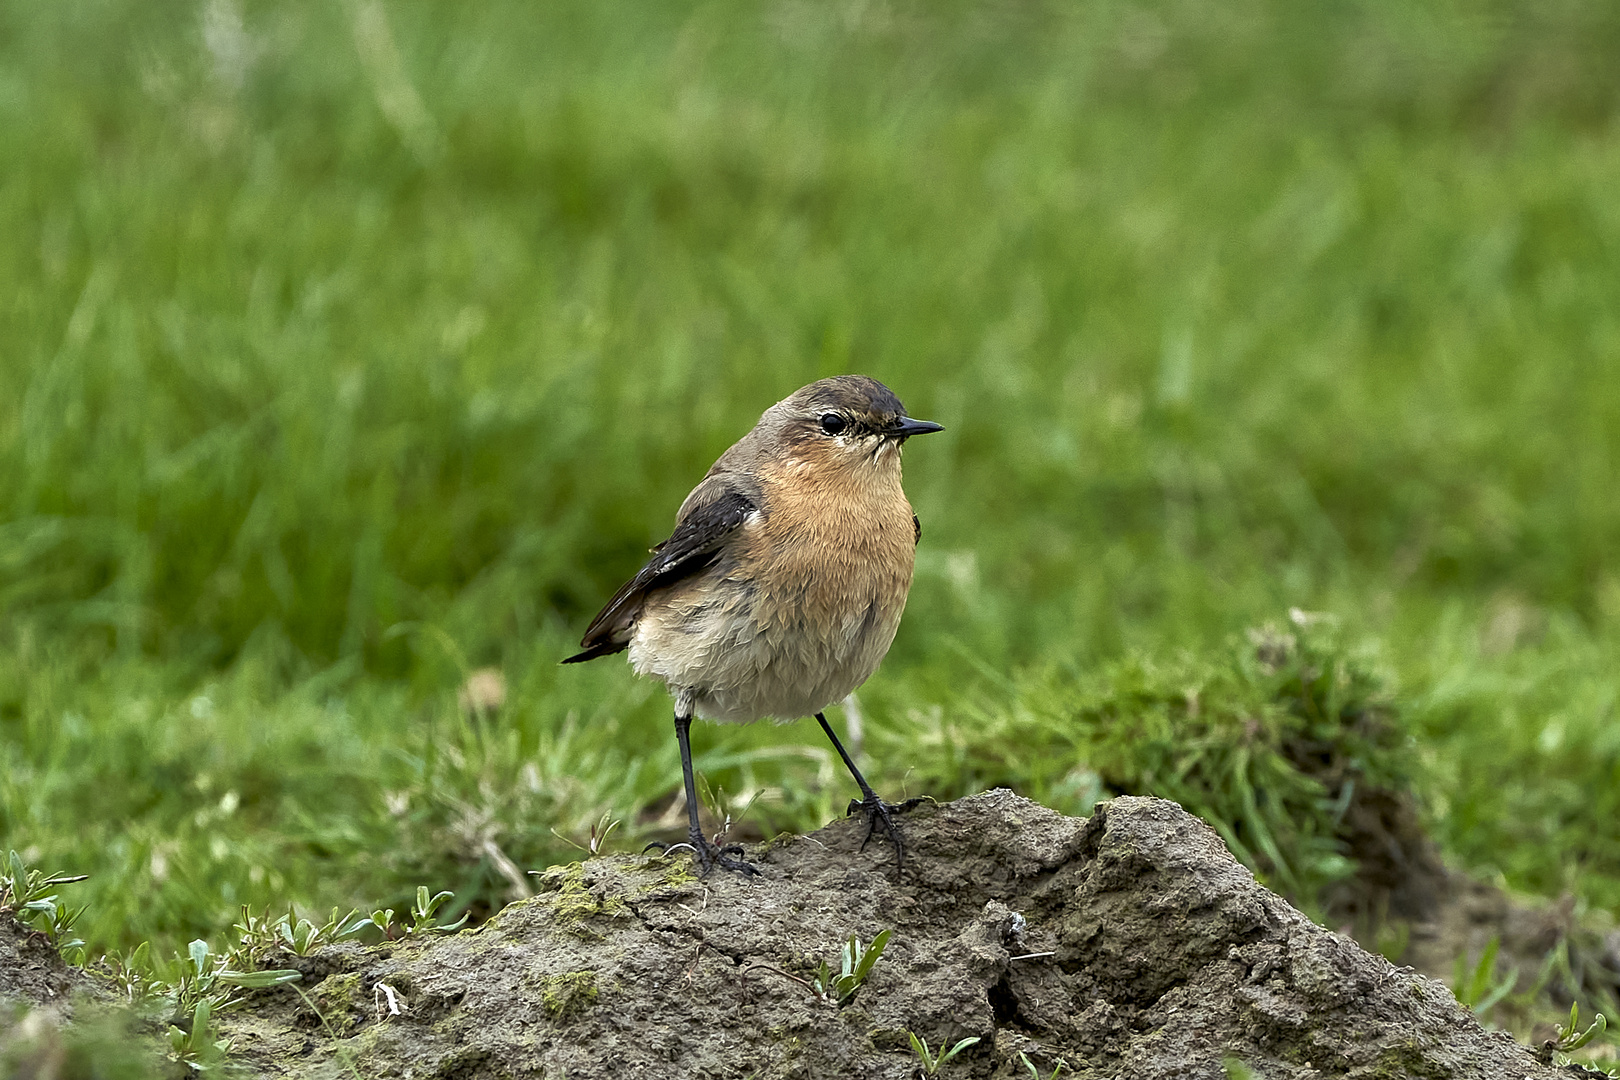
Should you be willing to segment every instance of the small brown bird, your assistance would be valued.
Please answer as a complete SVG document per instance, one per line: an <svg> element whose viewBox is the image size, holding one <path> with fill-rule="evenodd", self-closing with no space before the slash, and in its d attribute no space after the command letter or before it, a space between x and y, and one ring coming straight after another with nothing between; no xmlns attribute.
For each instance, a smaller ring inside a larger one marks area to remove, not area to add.
<svg viewBox="0 0 1620 1080"><path fill-rule="evenodd" d="M633 669L663 681L675 699L675 727L682 762L691 846L706 875L716 866L748 874L758 873L735 845L720 849L705 837L699 823L689 739L692 718L743 723L766 717L787 721L814 714L864 795L849 807L867 815L867 841L880 824L903 861L904 848L892 814L904 808L883 802L865 780L823 716L824 708L846 697L875 671L892 643L905 605L921 528L901 487L901 448L908 437L943 430L939 424L909 418L897 396L873 378L851 375L818 380L768 409L753 429L720 457L678 510L674 532L592 621L571 664L628 649Z"/></svg>

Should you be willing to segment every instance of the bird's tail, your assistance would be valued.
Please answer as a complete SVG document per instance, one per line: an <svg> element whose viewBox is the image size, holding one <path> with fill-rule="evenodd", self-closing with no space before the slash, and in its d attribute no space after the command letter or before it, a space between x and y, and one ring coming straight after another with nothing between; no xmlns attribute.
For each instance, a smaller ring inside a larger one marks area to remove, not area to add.
<svg viewBox="0 0 1620 1080"><path fill-rule="evenodd" d="M628 647L628 641L615 642L610 640L603 640L592 645L583 651L565 658L560 662L564 664L584 662L623 651Z"/></svg>

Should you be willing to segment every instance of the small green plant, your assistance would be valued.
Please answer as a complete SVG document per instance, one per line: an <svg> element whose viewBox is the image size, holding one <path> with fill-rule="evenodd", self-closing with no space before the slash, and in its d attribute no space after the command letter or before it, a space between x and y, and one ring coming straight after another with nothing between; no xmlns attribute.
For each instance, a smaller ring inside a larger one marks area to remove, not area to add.
<svg viewBox="0 0 1620 1080"><path fill-rule="evenodd" d="M1517 968L1511 968L1499 981L1494 973L1500 945L1499 937L1493 935L1472 970L1468 969L1465 957L1458 956L1454 970L1454 992L1459 1002L1481 1017L1510 993L1517 983Z"/></svg>
<svg viewBox="0 0 1620 1080"><path fill-rule="evenodd" d="M319 948L351 936L374 923L355 909L342 916L335 907L326 923L318 925L308 919L298 918L290 911L272 919L267 908L262 915L255 915L249 906L243 905L241 920L233 925L239 936L239 949L256 965L282 949L298 956L307 956Z"/></svg>
<svg viewBox="0 0 1620 1080"><path fill-rule="evenodd" d="M1043 1080L1039 1070L1023 1051L1018 1056L1020 1061L1029 1072L1034 1080ZM1055 1080L1068 1066L1064 1059L1059 1058L1055 1063L1054 1067L1044 1080Z"/></svg>
<svg viewBox="0 0 1620 1080"><path fill-rule="evenodd" d="M212 1011L222 1011L241 1002L238 990L267 988L299 980L303 974L292 969L244 970L238 967L247 957L238 949L224 954L214 953L206 941L199 939L191 942L185 958L176 957L176 962L169 969L175 977L163 980L176 1007L176 1013L183 1016L194 1011L197 1004L207 1003Z"/></svg>
<svg viewBox="0 0 1620 1080"><path fill-rule="evenodd" d="M931 1053L926 1039L908 1031L911 1047L921 1062L924 1076L931 1077L938 1075L944 1065L963 1051L981 1041L980 1037L973 1036L962 1039L949 1049L945 1049L943 1043L937 1056Z"/></svg>
<svg viewBox="0 0 1620 1080"><path fill-rule="evenodd" d="M839 970L835 973L825 961L821 963L811 981L812 989L822 998L841 1005L853 997L866 980L885 949L892 935L892 930L884 930L877 934L868 945L862 945L857 936L852 935L844 944L841 950Z"/></svg>
<svg viewBox="0 0 1620 1080"><path fill-rule="evenodd" d="M449 933L461 929L469 920L471 914L465 914L453 923L444 924L437 921L435 913L443 904L454 896L454 892L442 891L430 896L426 886L419 886L416 892L416 900L410 912L412 919L411 925L404 928L405 936L412 936L436 933Z"/></svg>
<svg viewBox="0 0 1620 1080"><path fill-rule="evenodd" d="M1579 1026L1579 1002L1572 1003L1567 1023L1560 1028L1555 1039L1551 1041L1551 1051L1568 1054L1583 1047L1606 1030L1607 1022L1604 1013L1597 1013L1592 1023L1583 1030Z"/></svg>
<svg viewBox="0 0 1620 1080"><path fill-rule="evenodd" d="M163 996L168 986L157 974L151 955L150 942L143 942L134 949L124 954L109 954L103 957L92 970L111 986L124 1003L136 1006Z"/></svg>
<svg viewBox="0 0 1620 1080"><path fill-rule="evenodd" d="M214 953L205 940L191 941L185 956L176 955L167 962L153 956L149 941L124 954L108 954L92 969L128 1004L138 1006L155 1000L168 1000L173 1006L172 1016L180 1018L195 1010L196 1004L206 1001L213 1013L236 1004L240 999L236 990L265 988L299 980L301 973L290 969L253 970L257 967L250 938L224 954Z"/></svg>
<svg viewBox="0 0 1620 1080"><path fill-rule="evenodd" d="M54 946L63 951L80 948L83 941L70 936L74 925L86 909L82 906L75 908L62 904L54 891L57 886L84 881L89 875L46 874L28 868L17 851L9 849L4 867L0 869L0 912L11 911L22 922L32 929L44 933Z"/></svg>
<svg viewBox="0 0 1620 1080"><path fill-rule="evenodd" d="M411 921L408 925L394 925L394 909L380 909L372 912L367 922L380 930L385 938L392 939L438 933L449 933L461 929L470 918L470 914L465 914L454 923L439 923L436 918L436 911L456 894L450 891L441 891L430 896L427 886L418 886L416 893L416 898L410 911Z"/></svg>
<svg viewBox="0 0 1620 1080"><path fill-rule="evenodd" d="M1230 1057L1223 1060L1223 1071L1227 1080L1256 1080L1256 1074L1238 1058Z"/></svg>
<svg viewBox="0 0 1620 1080"><path fill-rule="evenodd" d="M852 998L864 983L882 954L892 935L892 930L885 930L878 933L869 944L863 945L854 934L842 945L839 968L836 972L825 960L820 963L810 979L805 979L770 965L756 964L746 970L762 969L776 973L804 987L818 1000L825 1004L842 1006Z"/></svg>
<svg viewBox="0 0 1620 1080"><path fill-rule="evenodd" d="M217 1068L222 1064L231 1047L230 1041L217 1037L218 1033L212 1022L213 1007L207 999L196 1002L187 1028L172 1023L168 1029L170 1047L173 1058L194 1072L206 1072Z"/></svg>
<svg viewBox="0 0 1620 1080"><path fill-rule="evenodd" d="M242 944L223 954L213 952L205 940L192 940L184 956L177 954L167 962L153 956L149 943L143 943L127 954L104 956L95 970L127 1005L139 1007L155 1002L168 1003L170 1051L174 1059L196 1072L212 1070L222 1063L229 1049L228 1041L219 1038L213 1022L214 1015L241 1002L240 990L266 988L294 982L302 977L299 971L288 969L251 970L250 949Z"/></svg>

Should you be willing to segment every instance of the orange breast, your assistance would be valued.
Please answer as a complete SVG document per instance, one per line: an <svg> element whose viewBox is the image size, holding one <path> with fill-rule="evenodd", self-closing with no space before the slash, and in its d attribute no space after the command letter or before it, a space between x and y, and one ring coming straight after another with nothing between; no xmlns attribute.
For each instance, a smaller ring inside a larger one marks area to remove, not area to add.
<svg viewBox="0 0 1620 1080"><path fill-rule="evenodd" d="M912 579L915 546L912 510L902 491L897 460L890 467L828 468L813 462L792 462L762 472L767 514L742 560L761 593L759 614L766 625L803 627L842 637L857 632L863 622L891 623L897 621Z"/></svg>

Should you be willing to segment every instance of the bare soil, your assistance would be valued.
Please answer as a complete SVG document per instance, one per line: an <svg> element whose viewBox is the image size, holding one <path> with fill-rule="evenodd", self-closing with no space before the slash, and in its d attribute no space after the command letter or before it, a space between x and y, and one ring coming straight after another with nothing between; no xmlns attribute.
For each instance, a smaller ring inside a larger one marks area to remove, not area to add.
<svg viewBox="0 0 1620 1080"><path fill-rule="evenodd" d="M94 991L92 982L82 971L65 963L46 936L23 925L8 911L0 911L0 1002L19 1001L70 1016L74 996Z"/></svg>
<svg viewBox="0 0 1620 1080"><path fill-rule="evenodd" d="M695 878L687 857L615 856L547 871L537 898L513 905L475 931L371 947L345 946L287 962L306 971L305 999L287 988L264 992L224 1022L242 1061L260 1075L279 1077L590 1078L912 1078L922 1074L908 1032L938 1047L979 1038L938 1073L945 1077L1027 1077L1026 1059L1046 1075L1062 1060L1073 1077L1224 1078L1233 1058L1263 1077L1459 1077L1512 1080L1570 1075L1541 1063L1506 1034L1485 1031L1441 983L1364 951L1348 938L1317 926L1254 881L1207 826L1168 801L1126 796L1100 806L1090 819L1067 818L1002 790L907 813L908 865L899 879L887 844L858 850L863 826L852 819L751 852L763 875ZM864 986L842 1007L819 1000L787 975L808 978L822 960L837 967L840 945L853 934L866 942L886 928L894 937Z"/></svg>

